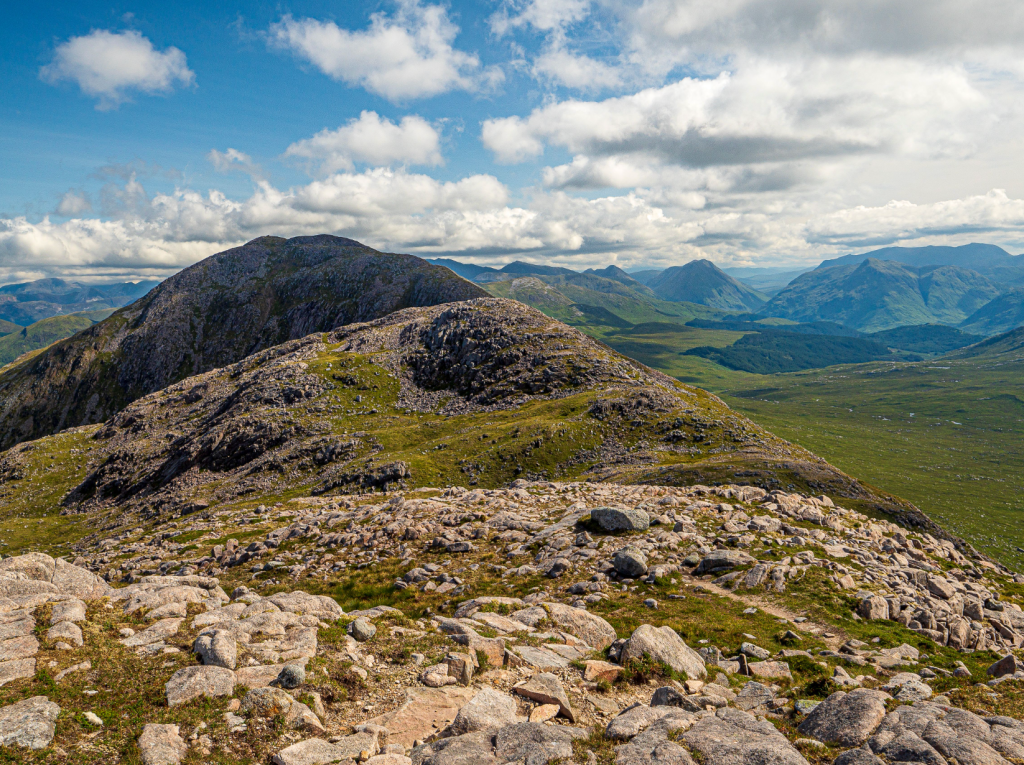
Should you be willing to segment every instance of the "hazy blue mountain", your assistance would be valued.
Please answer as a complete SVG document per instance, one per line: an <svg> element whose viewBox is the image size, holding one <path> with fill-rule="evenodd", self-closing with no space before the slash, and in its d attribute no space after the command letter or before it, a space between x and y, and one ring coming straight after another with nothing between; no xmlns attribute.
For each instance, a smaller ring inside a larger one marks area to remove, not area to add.
<svg viewBox="0 0 1024 765"><path fill-rule="evenodd" d="M900 326L936 323L958 325L1000 293L996 285L977 272L953 266L929 266L916 268L892 261L866 259L862 263L819 268L800 276L771 300L760 312L761 316L779 317L801 322L832 321L863 331L879 331Z"/></svg>
<svg viewBox="0 0 1024 765"><path fill-rule="evenodd" d="M102 284L86 284L54 278L48 278L30 282L11 284L0 287L0 319L15 323L20 326L27 326L46 318L71 313L122 307L145 295L160 282L155 280Z"/></svg>
<svg viewBox="0 0 1024 765"><path fill-rule="evenodd" d="M630 276L642 284L649 286L651 282L659 276L664 271L655 269L646 269L629 272Z"/></svg>
<svg viewBox="0 0 1024 765"><path fill-rule="evenodd" d="M602 269L590 268L583 273L592 274L601 277L614 280L632 287L643 286L643 283L636 279L628 273L617 266L610 265Z"/></svg>
<svg viewBox="0 0 1024 765"><path fill-rule="evenodd" d="M783 289L797 277L811 269L736 267L728 267L721 270L743 283L768 296L773 296Z"/></svg>
<svg viewBox="0 0 1024 765"><path fill-rule="evenodd" d="M437 258L435 259L426 259L429 263L446 267L458 275L466 279L472 280L476 280L479 276L487 274L501 275L498 270L491 267L477 265L444 258Z"/></svg>
<svg viewBox="0 0 1024 765"><path fill-rule="evenodd" d="M893 261L916 267L943 265L950 265L973 270L1000 283L1012 283L1024 279L1024 257L1012 255L996 245L976 243L959 246L889 247L862 254L852 254L821 262L818 268L827 268L839 265L856 265L869 258L878 260Z"/></svg>
<svg viewBox="0 0 1024 765"><path fill-rule="evenodd" d="M729 311L756 311L766 304L767 297L725 273L709 260L696 260L681 266L672 267L663 271L648 284L657 296L664 300L695 303Z"/></svg>

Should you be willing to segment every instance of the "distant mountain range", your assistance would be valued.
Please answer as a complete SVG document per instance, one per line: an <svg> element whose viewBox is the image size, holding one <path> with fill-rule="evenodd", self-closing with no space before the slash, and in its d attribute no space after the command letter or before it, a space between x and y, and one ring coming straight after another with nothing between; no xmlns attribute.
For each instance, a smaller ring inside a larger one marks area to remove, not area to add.
<svg viewBox="0 0 1024 765"><path fill-rule="evenodd" d="M72 313L122 307L145 295L160 282L155 280L106 284L85 284L67 281L57 278L48 278L30 282L0 286L0 318L23 327L49 317Z"/></svg>
<svg viewBox="0 0 1024 765"><path fill-rule="evenodd" d="M768 302L767 296L726 274L709 260L694 260L682 266L667 268L646 283L656 295L665 300L695 303L729 311L744 311L755 312Z"/></svg>
<svg viewBox="0 0 1024 765"><path fill-rule="evenodd" d="M784 318L799 322L818 321L833 321L861 331L877 331L901 326L935 323L958 325L999 295L1001 290L991 281L977 272L956 266L934 265L915 267L896 262L869 258L861 262L819 268L800 276L778 294L758 314L762 316Z"/></svg>

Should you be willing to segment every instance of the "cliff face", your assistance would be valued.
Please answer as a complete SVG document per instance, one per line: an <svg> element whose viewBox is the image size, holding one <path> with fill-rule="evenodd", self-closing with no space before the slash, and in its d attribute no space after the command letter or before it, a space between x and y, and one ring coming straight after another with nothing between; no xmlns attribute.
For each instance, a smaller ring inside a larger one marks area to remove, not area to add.
<svg viewBox="0 0 1024 765"><path fill-rule="evenodd" d="M381 253L352 240L325 235L287 239L266 236L206 259L167 280L141 300L118 311L108 319L56 345L39 355L0 374L0 446L5 447L72 427L102 421L136 399L185 378L230 364L264 348L354 322L369 321L403 308L428 306L485 296L483 290L449 271L412 256Z"/></svg>

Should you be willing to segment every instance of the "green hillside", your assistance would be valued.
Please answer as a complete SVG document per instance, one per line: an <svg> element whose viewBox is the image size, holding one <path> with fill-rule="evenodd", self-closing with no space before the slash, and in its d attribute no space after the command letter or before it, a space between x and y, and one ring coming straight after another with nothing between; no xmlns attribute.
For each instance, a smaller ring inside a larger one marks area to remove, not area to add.
<svg viewBox="0 0 1024 765"><path fill-rule="evenodd" d="M880 331L901 326L935 323L958 325L998 295L1000 290L995 284L976 272L954 266L931 266L916 268L895 262L869 259L861 263L820 268L800 276L778 294L761 310L760 315L786 318L801 322L832 321L866 332Z"/></svg>
<svg viewBox="0 0 1024 765"><path fill-rule="evenodd" d="M28 352L41 349L66 338L101 321L111 315L117 309L109 308L95 311L83 312L51 317L36 322L26 327L19 327L16 332L0 337L0 366L6 365Z"/></svg>
<svg viewBox="0 0 1024 765"><path fill-rule="evenodd" d="M767 302L767 296L731 277L708 260L695 260L684 265L666 269L647 283L658 297L665 300L690 302L730 311L757 311Z"/></svg>
<svg viewBox="0 0 1024 765"><path fill-rule="evenodd" d="M23 328L19 325L9 321L0 319L0 337L16 332Z"/></svg>

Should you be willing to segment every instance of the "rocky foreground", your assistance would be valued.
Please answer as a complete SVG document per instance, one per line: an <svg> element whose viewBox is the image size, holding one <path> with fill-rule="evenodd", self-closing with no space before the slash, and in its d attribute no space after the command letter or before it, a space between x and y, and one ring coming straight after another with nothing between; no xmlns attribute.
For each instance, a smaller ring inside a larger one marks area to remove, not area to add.
<svg viewBox="0 0 1024 765"><path fill-rule="evenodd" d="M896 762L967 765L1024 762L1024 667L1015 655L1024 640L1024 615L1018 602L1023 580L968 547L836 506L831 499L746 487L671 487L518 481L502 490L449 489L330 498L304 497L275 505L229 510L86 541L74 563L33 552L0 563L0 751L20 762L268 762L284 765L364 761L373 765L567 762L867 765Z"/></svg>

